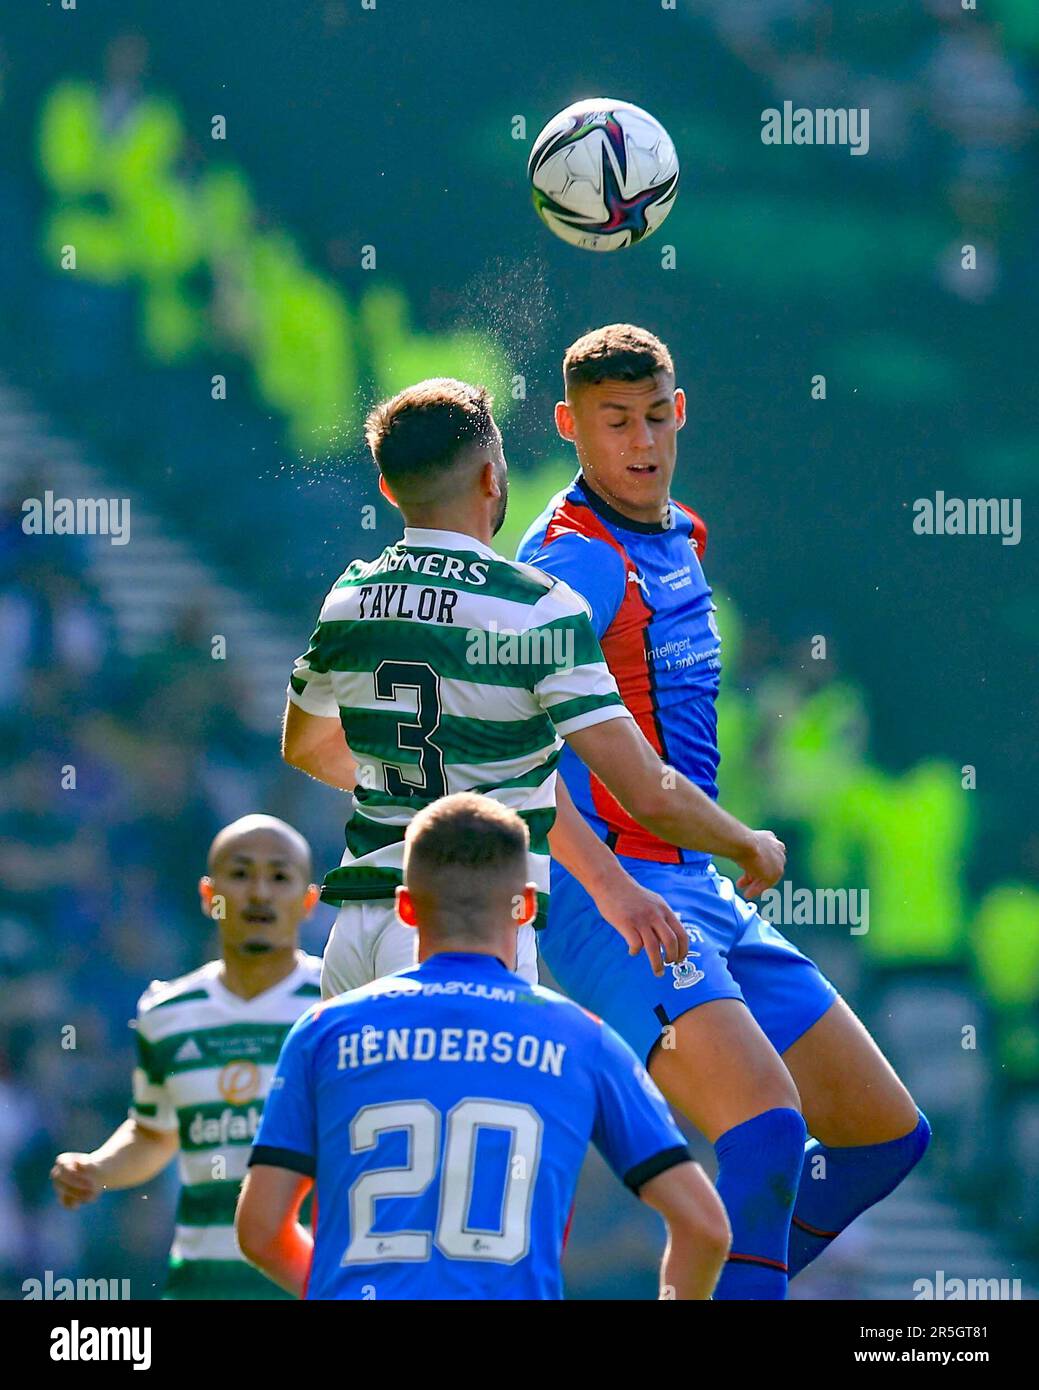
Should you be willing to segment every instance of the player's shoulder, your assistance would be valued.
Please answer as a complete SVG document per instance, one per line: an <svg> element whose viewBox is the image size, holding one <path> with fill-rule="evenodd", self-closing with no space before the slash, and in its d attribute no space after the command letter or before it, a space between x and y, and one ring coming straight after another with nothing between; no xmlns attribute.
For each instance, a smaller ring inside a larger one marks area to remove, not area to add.
<svg viewBox="0 0 1039 1390"><path fill-rule="evenodd" d="M566 1029L569 1037L580 1049L587 1064L596 1071L604 1067L610 1069L620 1065L623 1069L630 1063L636 1078L648 1077L637 1057L627 1044L605 1020L575 1001L541 985L527 986L532 1001L544 1008L554 1027Z"/></svg>
<svg viewBox="0 0 1039 1390"><path fill-rule="evenodd" d="M631 563L624 546L600 520L587 504L576 484L555 497L547 510L547 521L543 518L529 530L517 552L524 560L577 587L583 593L623 593L626 573Z"/></svg>
<svg viewBox="0 0 1039 1390"><path fill-rule="evenodd" d="M554 578L543 570L527 562L518 559L512 560L497 554L491 564L491 576L498 584L511 581L517 589L518 594L534 604L557 583Z"/></svg>
<svg viewBox="0 0 1039 1390"><path fill-rule="evenodd" d="M560 509L564 507L574 488L574 483L572 482L552 496L540 513L528 527L517 549L517 558L527 561L544 547L546 536L553 521Z"/></svg>
<svg viewBox="0 0 1039 1390"><path fill-rule="evenodd" d="M510 560L500 557L493 564L488 580L488 596L497 599L507 599L524 607L526 611L518 610L510 620L510 624L529 627L540 626L551 621L588 612L586 603L564 580L540 567L523 560Z"/></svg>
<svg viewBox="0 0 1039 1390"><path fill-rule="evenodd" d="M322 1001L321 991L322 959L302 951L298 951L296 967L288 982L288 994L280 994L272 1003L272 1016L292 1025L297 1031L320 1016L327 1004L335 1001Z"/></svg>
<svg viewBox="0 0 1039 1390"><path fill-rule="evenodd" d="M522 559L540 564L547 555L570 555L604 557L608 555L621 556L623 547L588 504L579 485L579 478L575 478L568 487L555 494L541 514L526 532L517 552Z"/></svg>
<svg viewBox="0 0 1039 1390"><path fill-rule="evenodd" d="M297 955L297 968L304 984L317 984L319 988L322 968L322 958L300 950Z"/></svg>
<svg viewBox="0 0 1039 1390"><path fill-rule="evenodd" d="M139 998L137 1008L138 1019L142 1024L151 1022L203 1006L212 1000L212 988L218 977L221 966L220 960L214 960L188 973L170 980L152 980Z"/></svg>
<svg viewBox="0 0 1039 1390"><path fill-rule="evenodd" d="M322 959L299 950L291 990L291 1000L305 1008L321 999L321 983Z"/></svg>
<svg viewBox="0 0 1039 1390"><path fill-rule="evenodd" d="M576 1022L577 1016L587 1016L586 1011L561 993L539 983L529 983L524 980L524 992L530 996L529 1002L555 1010L562 1010L567 1017L573 1016Z"/></svg>
<svg viewBox="0 0 1039 1390"><path fill-rule="evenodd" d="M523 982L521 1001L535 1006L543 1011L545 1017L568 1028L575 1039L590 1046L597 1047L601 1044L604 1023L599 1017L569 998L546 986Z"/></svg>
<svg viewBox="0 0 1039 1390"><path fill-rule="evenodd" d="M580 617L590 619L592 615L591 607L587 599L566 580L553 577L552 586L533 609L531 616L531 626L538 626L568 618Z"/></svg>
<svg viewBox="0 0 1039 1390"><path fill-rule="evenodd" d="M337 610L341 610L353 591L384 565L386 557L393 547L386 547L373 559L356 558L348 563L331 584L323 600L319 621L326 621L337 616Z"/></svg>
<svg viewBox="0 0 1039 1390"><path fill-rule="evenodd" d="M679 518L685 521L689 529L689 540L698 557L702 560L707 545L708 528L702 516L686 504L676 499L671 498L672 505L677 511Z"/></svg>
<svg viewBox="0 0 1039 1390"><path fill-rule="evenodd" d="M523 560L508 560L503 557L495 557L488 578L488 596L498 599L507 599L522 604L526 609L525 616L516 615L519 623L528 627L538 627L550 622L574 616L590 617L590 610L586 600L563 579Z"/></svg>
<svg viewBox="0 0 1039 1390"><path fill-rule="evenodd" d="M676 498L671 497L672 504L686 517L702 526L706 525L703 516L686 503Z"/></svg>
<svg viewBox="0 0 1039 1390"><path fill-rule="evenodd" d="M530 557L532 563L553 573L558 565L566 574L579 574L583 579L598 573L618 571L622 574L628 562L627 552L617 539L605 532L601 534L589 527L588 529L559 529Z"/></svg>
<svg viewBox="0 0 1039 1390"><path fill-rule="evenodd" d="M365 1016L371 1004L386 999L393 999L422 993L422 981L412 978L417 968L412 968L384 976L321 1001L308 1010L300 1022L343 1024Z"/></svg>
<svg viewBox="0 0 1039 1390"><path fill-rule="evenodd" d="M557 1038L568 1045L585 1076L591 1079L609 1077L622 1086L635 1082L652 1098L664 1105L663 1098L642 1063L626 1041L603 1019L581 1005L543 986L530 986L530 995L545 1009L547 1026Z"/></svg>

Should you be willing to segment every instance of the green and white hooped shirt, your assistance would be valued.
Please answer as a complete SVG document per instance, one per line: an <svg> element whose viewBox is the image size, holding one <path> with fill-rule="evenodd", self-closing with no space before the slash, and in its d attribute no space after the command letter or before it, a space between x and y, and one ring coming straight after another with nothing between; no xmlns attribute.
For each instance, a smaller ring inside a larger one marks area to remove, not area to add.
<svg viewBox="0 0 1039 1390"><path fill-rule="evenodd" d="M288 1297L243 1259L232 1228L239 1191L283 1040L300 1015L320 998L320 959L298 951L296 968L283 981L248 1001L236 996L221 981L222 964L218 959L172 982L154 981L139 999L136 1023L138 1062L134 1072L134 1099L129 1114L150 1128L178 1132L181 1187L165 1297L170 1298L225 1299Z"/></svg>
<svg viewBox="0 0 1039 1390"><path fill-rule="evenodd" d="M354 561L328 593L307 652L296 661L287 692L290 700L311 715L340 718L359 771L354 811L345 828L346 849L340 866L325 876L322 898L330 902L391 899L402 878L403 841L408 822L419 809L446 794L476 790L515 810L529 827L531 876L539 887L538 927L544 923L549 885L548 832L554 820L556 771L564 735L607 720L631 715L623 703L592 628L588 603L568 585L529 565L508 560L466 533L407 527L403 538L372 562Z"/></svg>

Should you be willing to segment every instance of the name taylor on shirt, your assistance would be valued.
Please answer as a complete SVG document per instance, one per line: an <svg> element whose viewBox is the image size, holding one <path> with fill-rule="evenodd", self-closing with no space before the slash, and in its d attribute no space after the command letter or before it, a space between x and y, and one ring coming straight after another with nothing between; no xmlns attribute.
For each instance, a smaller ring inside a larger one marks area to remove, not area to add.
<svg viewBox="0 0 1039 1390"><path fill-rule="evenodd" d="M458 600L458 592L449 588L424 587L416 594L410 592L407 582L398 584L386 583L364 584L360 589L360 618L402 618L453 624L452 612ZM405 571L453 580L465 585L478 588L486 585L490 566L489 561L465 560L457 556L438 553L414 554L405 550L389 550L381 559L372 575L373 579L383 574Z"/></svg>
<svg viewBox="0 0 1039 1390"><path fill-rule="evenodd" d="M361 586L359 593L360 600L359 619L392 618L416 619L423 621L454 625L453 610L458 601L458 591L449 588L439 589L424 587L416 593L413 587L406 584L382 583L384 584Z"/></svg>

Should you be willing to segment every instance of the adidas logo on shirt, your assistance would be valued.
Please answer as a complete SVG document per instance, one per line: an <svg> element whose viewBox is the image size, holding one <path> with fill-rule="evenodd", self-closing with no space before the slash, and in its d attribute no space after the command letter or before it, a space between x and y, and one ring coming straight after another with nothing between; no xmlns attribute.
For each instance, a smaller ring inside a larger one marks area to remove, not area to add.
<svg viewBox="0 0 1039 1390"><path fill-rule="evenodd" d="M183 1062L196 1060L200 1060L203 1055L200 1048L193 1038L188 1038L177 1051L174 1058L175 1062Z"/></svg>

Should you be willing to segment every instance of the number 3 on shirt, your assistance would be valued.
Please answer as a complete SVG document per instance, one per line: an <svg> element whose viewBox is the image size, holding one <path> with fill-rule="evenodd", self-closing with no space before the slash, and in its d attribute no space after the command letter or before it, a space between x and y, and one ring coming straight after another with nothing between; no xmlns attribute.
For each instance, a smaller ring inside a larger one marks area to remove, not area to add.
<svg viewBox="0 0 1039 1390"><path fill-rule="evenodd" d="M440 679L428 663L383 660L373 675L376 699L396 702L399 689L413 689L416 693L416 711L414 719L400 720L397 725L397 747L402 750L413 750L419 753L418 768L422 775L422 782L405 780L403 766L386 762L383 768L388 795L406 797L418 794L433 801L447 794L443 753L431 740L441 721ZM415 764L409 763L407 767L413 771Z"/></svg>
<svg viewBox="0 0 1039 1390"><path fill-rule="evenodd" d="M541 1149L542 1119L526 1105L467 1097L456 1105L447 1115L435 1245L447 1258L515 1263L529 1252L531 1205ZM428 1261L431 1251L431 1233L413 1231L372 1234L377 1198L421 1196L435 1177L439 1155L440 1112L424 1099L366 1106L356 1113L350 1127L351 1152L357 1154L376 1148L382 1133L405 1130L409 1140L406 1166L368 1170L353 1185L349 1194L351 1238L341 1265L392 1260ZM510 1137L510 1154L506 1169L500 1229L495 1233L466 1227L473 1194L477 1140L480 1127L506 1131Z"/></svg>

